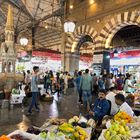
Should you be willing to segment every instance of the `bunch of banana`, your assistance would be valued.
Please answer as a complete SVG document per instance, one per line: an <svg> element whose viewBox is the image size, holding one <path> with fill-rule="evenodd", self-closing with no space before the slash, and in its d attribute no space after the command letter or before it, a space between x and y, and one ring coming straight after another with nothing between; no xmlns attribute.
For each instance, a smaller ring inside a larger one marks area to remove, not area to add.
<svg viewBox="0 0 140 140"><path fill-rule="evenodd" d="M76 130L74 128L71 124L65 123L61 125L60 124L59 129L60 131L68 133L72 133Z"/></svg>
<svg viewBox="0 0 140 140"><path fill-rule="evenodd" d="M82 129L84 128L79 127L78 125L75 129L75 131L74 135L76 138L76 140L85 140L88 136L86 131L84 130Z"/></svg>

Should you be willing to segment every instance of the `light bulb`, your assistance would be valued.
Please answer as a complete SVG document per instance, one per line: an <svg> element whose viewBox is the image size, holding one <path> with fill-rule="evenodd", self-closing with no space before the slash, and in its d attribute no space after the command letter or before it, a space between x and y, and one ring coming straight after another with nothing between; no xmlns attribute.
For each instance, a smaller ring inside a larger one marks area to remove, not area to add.
<svg viewBox="0 0 140 140"><path fill-rule="evenodd" d="M91 5L94 4L95 1L94 0L90 0L90 2L89 2Z"/></svg>
<svg viewBox="0 0 140 140"><path fill-rule="evenodd" d="M73 5L70 5L70 9L73 9Z"/></svg>

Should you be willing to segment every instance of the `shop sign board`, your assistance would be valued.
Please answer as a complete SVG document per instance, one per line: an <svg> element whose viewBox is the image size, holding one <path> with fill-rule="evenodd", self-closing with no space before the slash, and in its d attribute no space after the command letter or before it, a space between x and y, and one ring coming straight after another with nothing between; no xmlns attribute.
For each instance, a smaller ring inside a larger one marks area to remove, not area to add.
<svg viewBox="0 0 140 140"><path fill-rule="evenodd" d="M136 57L140 57L140 50L130 50L128 51L123 51L120 53L114 54L116 53L111 52L113 53L110 53L110 57L111 59L116 58L127 58Z"/></svg>
<svg viewBox="0 0 140 140"><path fill-rule="evenodd" d="M102 65L100 64L93 64L93 72L94 74L95 72L98 77L101 73L102 69Z"/></svg>
<svg viewBox="0 0 140 140"><path fill-rule="evenodd" d="M55 60L61 60L61 54L59 53L45 52L47 51L41 52L43 51L33 51L32 54L32 56L36 57L34 56L39 57L45 57Z"/></svg>
<svg viewBox="0 0 140 140"><path fill-rule="evenodd" d="M103 54L94 54L93 57L93 64L101 64L103 61Z"/></svg>

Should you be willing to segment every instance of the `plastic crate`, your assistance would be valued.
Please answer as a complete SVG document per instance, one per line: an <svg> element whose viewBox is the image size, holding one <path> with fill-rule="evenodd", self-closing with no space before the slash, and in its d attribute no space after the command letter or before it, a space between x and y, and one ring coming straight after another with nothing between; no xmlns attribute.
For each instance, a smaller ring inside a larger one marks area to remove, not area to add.
<svg viewBox="0 0 140 140"><path fill-rule="evenodd" d="M12 95L10 99L10 104L21 104L24 98L24 96L18 95Z"/></svg>

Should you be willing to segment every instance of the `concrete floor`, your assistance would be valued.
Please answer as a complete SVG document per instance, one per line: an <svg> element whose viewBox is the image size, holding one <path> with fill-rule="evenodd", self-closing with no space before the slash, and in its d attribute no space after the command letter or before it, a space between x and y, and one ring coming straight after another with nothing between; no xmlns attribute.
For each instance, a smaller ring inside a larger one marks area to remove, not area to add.
<svg viewBox="0 0 140 140"><path fill-rule="evenodd" d="M54 99L53 102L40 102L40 112L32 112L34 113L30 116L28 116L26 115L27 111L27 107L23 108L19 105L14 105L13 109L0 109L0 135L3 134L8 134L13 131L19 128L19 126L22 130L23 128L29 125L39 126L38 127L42 126L46 119L56 117L60 118L64 118L68 119L74 116L75 115L79 115L80 113L84 114L85 112L82 106L81 106L77 103L77 99L78 97L76 91L75 93L75 89L69 89L67 95L60 95L62 96L58 99L56 95L54 95Z"/></svg>

